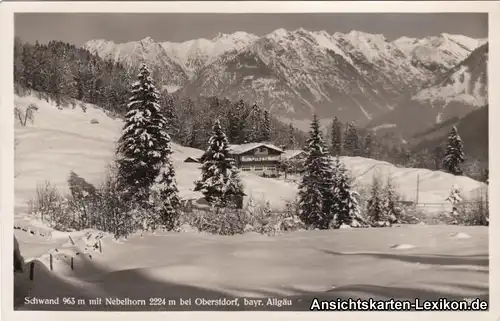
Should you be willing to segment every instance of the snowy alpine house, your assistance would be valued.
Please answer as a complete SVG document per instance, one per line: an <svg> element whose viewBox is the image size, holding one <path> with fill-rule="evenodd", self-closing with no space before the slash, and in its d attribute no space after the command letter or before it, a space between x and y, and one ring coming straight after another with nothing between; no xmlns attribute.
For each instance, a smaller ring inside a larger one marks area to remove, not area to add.
<svg viewBox="0 0 500 321"><path fill-rule="evenodd" d="M231 155L235 160L237 167L244 171L250 171L262 175L279 175L279 165L281 160L281 156L284 151L276 146L268 143L247 143L249 144L233 145L229 145L229 151Z"/></svg>

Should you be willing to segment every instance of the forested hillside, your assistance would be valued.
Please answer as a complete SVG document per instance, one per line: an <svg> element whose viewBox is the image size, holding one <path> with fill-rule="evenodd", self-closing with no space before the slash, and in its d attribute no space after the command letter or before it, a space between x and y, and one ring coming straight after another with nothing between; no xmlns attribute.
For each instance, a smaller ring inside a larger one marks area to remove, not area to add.
<svg viewBox="0 0 500 321"><path fill-rule="evenodd" d="M14 76L16 93L21 94L26 90L33 91L46 100L53 100L61 108L73 105L73 99L97 105L103 108L112 116L121 117L126 112L131 81L137 70L102 58L86 50L64 42L52 41L47 44L26 44L16 37L14 49ZM169 121L170 133L175 141L185 146L204 149L214 120L218 118L231 143L236 144L248 142L269 141L285 149L304 148L306 133L298 129L291 123L285 123L260 106L258 102L239 100L233 101L223 97L181 97L175 94L169 94L166 89L160 92L161 110ZM442 154L434 146L447 143L444 135L433 138L432 149L424 142L430 138L417 138L411 142L380 135L375 131L360 128L354 123L342 123L337 119L336 127L337 139L332 136L333 118L332 123L322 128L325 134L327 146L333 155L338 154L342 156L361 156L390 162L401 166L434 169L441 169ZM472 165L474 173L484 171L488 164L484 162L484 149L473 147L466 138L465 145L467 164ZM164 79L165 75L152 74L154 80ZM466 169L465 175L477 177ZM469 129L459 125L459 132Z"/></svg>
<svg viewBox="0 0 500 321"><path fill-rule="evenodd" d="M104 60L84 49L59 41L52 41L47 44L35 44L23 43L20 39L16 39L14 49L14 76L16 93L21 94L27 90L33 90L45 99L55 101L59 107L71 106L74 99L100 106L114 116L123 116L126 111L131 80L136 70L124 68L122 64ZM287 148L292 141L296 148L304 144L305 134L295 129L292 124L285 124L279 121L266 110L262 109L254 102L232 101L224 98L214 97L207 98L203 97L181 98L171 95L165 90L160 93L162 111L170 121L171 133L175 140L186 146L204 148L213 122L218 117L226 128L231 143L238 143L258 141L270 141Z"/></svg>

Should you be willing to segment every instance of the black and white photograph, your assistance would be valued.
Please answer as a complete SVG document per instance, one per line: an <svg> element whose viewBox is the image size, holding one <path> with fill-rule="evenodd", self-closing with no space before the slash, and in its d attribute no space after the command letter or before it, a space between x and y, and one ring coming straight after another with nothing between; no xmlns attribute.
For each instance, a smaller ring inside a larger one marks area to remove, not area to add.
<svg viewBox="0 0 500 321"><path fill-rule="evenodd" d="M12 301L14 311L484 311L490 310L489 202L489 43L488 12L269 12L265 13L159 12L14 12L12 37L13 97L2 110L13 114L13 225L4 229L13 231L13 282Z"/></svg>

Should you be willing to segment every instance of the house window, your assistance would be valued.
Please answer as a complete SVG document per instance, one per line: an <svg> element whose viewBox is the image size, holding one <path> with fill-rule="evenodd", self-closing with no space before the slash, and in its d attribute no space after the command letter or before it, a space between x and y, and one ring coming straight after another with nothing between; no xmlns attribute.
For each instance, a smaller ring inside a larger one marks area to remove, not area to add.
<svg viewBox="0 0 500 321"><path fill-rule="evenodd" d="M248 168L242 168L242 171L249 171L252 169Z"/></svg>
<svg viewBox="0 0 500 321"><path fill-rule="evenodd" d="M267 170L271 171L275 171L276 169L277 168L273 166L269 166L268 168L267 166Z"/></svg>
<svg viewBox="0 0 500 321"><path fill-rule="evenodd" d="M255 167L255 171L261 171L264 169L261 167Z"/></svg>

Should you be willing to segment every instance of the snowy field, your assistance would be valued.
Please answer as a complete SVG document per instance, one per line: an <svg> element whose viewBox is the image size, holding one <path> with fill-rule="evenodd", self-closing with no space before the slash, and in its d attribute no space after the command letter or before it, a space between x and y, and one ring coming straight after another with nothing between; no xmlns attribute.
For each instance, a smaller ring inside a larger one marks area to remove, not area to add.
<svg viewBox="0 0 500 321"><path fill-rule="evenodd" d="M16 97L15 105L23 109L33 102L39 107L34 123L24 127L16 125L15 225L23 228L15 230L24 258L35 262L34 281L29 281L29 266L16 282L18 301L22 304L23 296L51 298L69 296L88 299L112 297L142 299L158 297L177 300L177 306L99 306L62 304L58 305L24 305L19 309L80 309L85 310L108 309L112 310L129 309L151 310L162 309L194 309L194 298L214 299L229 296L290 298L294 306L245 306L242 300L238 309L308 309L311 297L330 298L434 298L443 297L459 299L488 296L488 227L430 226L417 225L390 228L295 232L273 237L251 234L236 236L217 236L194 233L177 233L134 235L126 240L116 241L106 235L101 239L102 251L93 248L99 234L95 231L73 233L70 240L68 234L52 231L26 216L26 201L34 196L37 183L49 180L62 190L67 189L66 181L71 170L94 184L99 184L113 155L114 143L120 134L121 123L108 117L97 108L88 107L86 114L80 108L59 110L50 104L32 97ZM420 176L420 201L425 202L443 202L454 183L467 195L482 185L466 177L457 178L444 173L418 169L397 168L387 163L361 158L343 158L344 162L361 183L369 183L375 167L391 173L400 191L410 197L415 193L416 177ZM242 173L247 194L256 199L266 199L276 208L296 196L296 184ZM174 160L181 197L200 197L192 189L194 180L199 177L198 164L182 163L187 156L200 156L202 151L174 145ZM193 298L192 306L179 306L179 298ZM49 271L49 254L53 254L53 271ZM222 307L205 306L200 308L218 310ZM96 119L99 124L91 124L91 119ZM72 256L74 269L69 268Z"/></svg>
<svg viewBox="0 0 500 321"><path fill-rule="evenodd" d="M18 277L19 296L46 298L67 297L83 298L87 301L93 298L147 299L157 297L177 300L176 306L115 306L67 305L24 305L20 309L60 310L65 309L92 310L97 309L116 310L125 309L140 310L225 309L211 306L179 306L179 299L195 298L216 299L223 297L269 298L290 298L292 306L245 306L242 301L237 309L257 310L303 310L309 308L311 298L356 298L437 299L441 297L452 299L477 298L488 299L488 244L487 229L482 227L431 226L416 225L383 229L361 229L326 231L298 232L272 237L250 234L239 236L218 236L186 233L134 236L120 243L107 236L102 239L102 253L93 249L83 235L73 237L74 246L68 237L49 240L20 231L16 233L23 253L35 254L32 247L43 253L52 242L53 272L49 271L48 254L41 255L36 262L33 281L29 281L29 269ZM70 269L69 259L74 256L74 270Z"/></svg>

